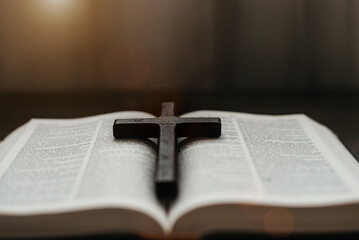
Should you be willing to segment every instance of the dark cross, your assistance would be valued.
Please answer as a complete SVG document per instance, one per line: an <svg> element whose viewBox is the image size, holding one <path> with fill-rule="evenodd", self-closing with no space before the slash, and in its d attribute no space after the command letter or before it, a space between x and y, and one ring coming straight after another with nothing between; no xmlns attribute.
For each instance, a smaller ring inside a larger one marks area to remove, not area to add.
<svg viewBox="0 0 359 240"><path fill-rule="evenodd" d="M162 109L161 116L155 118L133 119L118 119L114 121L113 132L115 138L158 138L158 151L155 178L156 188L156 194L159 199L167 198L174 199L177 195L177 162L176 160L177 152L176 148L177 144L177 138L182 137L219 137L221 134L221 122L220 118L182 118L174 115L174 102L168 102L166 103L162 103Z"/></svg>

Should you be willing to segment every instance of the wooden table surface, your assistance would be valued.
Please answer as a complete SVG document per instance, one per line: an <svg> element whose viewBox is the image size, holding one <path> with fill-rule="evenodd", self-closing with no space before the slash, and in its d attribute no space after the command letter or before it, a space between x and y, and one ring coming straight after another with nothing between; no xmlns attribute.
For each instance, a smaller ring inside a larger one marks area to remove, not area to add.
<svg viewBox="0 0 359 240"><path fill-rule="evenodd" d="M164 91L122 92L42 93L0 93L0 107L1 111L0 130L0 140L17 127L32 118L70 118L81 117L103 113L130 110L146 111L156 115L160 114L160 102L165 101L175 101L178 114L196 110L217 110L269 114L280 114L303 113L333 130L357 159L359 159L359 92L283 92L209 92L191 91L183 92L172 90ZM359 234L347 233L343 237L352 239L358 239ZM266 239L267 236L250 236L244 238L249 239ZM229 239L238 239L238 236L225 236ZM105 238L121 238L123 237L110 235ZM315 237L327 240L328 236ZM130 237L126 236L125 239L138 239L135 237ZM298 238L302 236L292 236L291 239ZM208 239L215 239L219 236L213 237ZM226 237L221 235L222 240ZM332 239L337 238L332 235Z"/></svg>

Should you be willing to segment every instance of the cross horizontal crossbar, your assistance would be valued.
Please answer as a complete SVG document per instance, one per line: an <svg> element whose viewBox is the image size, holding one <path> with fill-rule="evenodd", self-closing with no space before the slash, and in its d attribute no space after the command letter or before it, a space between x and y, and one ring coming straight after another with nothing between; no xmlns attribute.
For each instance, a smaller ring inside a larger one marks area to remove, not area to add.
<svg viewBox="0 0 359 240"><path fill-rule="evenodd" d="M160 131L160 126L167 124L175 124L176 132L176 137L219 137L221 134L221 123L219 118L191 118L169 117L161 117L157 118L131 119L116 119L113 130L115 138L158 138Z"/></svg>

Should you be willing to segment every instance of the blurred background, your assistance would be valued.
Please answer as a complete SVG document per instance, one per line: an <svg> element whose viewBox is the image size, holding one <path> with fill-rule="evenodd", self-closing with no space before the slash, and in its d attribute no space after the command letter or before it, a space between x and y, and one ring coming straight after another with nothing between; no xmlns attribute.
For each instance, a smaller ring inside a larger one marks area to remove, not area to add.
<svg viewBox="0 0 359 240"><path fill-rule="evenodd" d="M353 0L214 0L185 0L175 1L153 0L0 0L0 92L82 91L115 90L134 91L139 90L172 88L176 89L213 90L218 89L229 90L359 90L359 1Z"/></svg>

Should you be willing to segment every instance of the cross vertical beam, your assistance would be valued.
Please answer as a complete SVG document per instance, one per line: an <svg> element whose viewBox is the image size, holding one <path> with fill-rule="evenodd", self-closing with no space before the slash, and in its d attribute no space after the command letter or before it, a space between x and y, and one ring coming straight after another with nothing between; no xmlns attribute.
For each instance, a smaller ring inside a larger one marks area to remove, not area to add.
<svg viewBox="0 0 359 240"><path fill-rule="evenodd" d="M177 187L178 189L176 178L177 180L177 147L176 130L175 132L176 124L160 124L160 130L158 144L157 163L155 176L156 186L156 193L159 199L167 198L175 198L177 194Z"/></svg>

